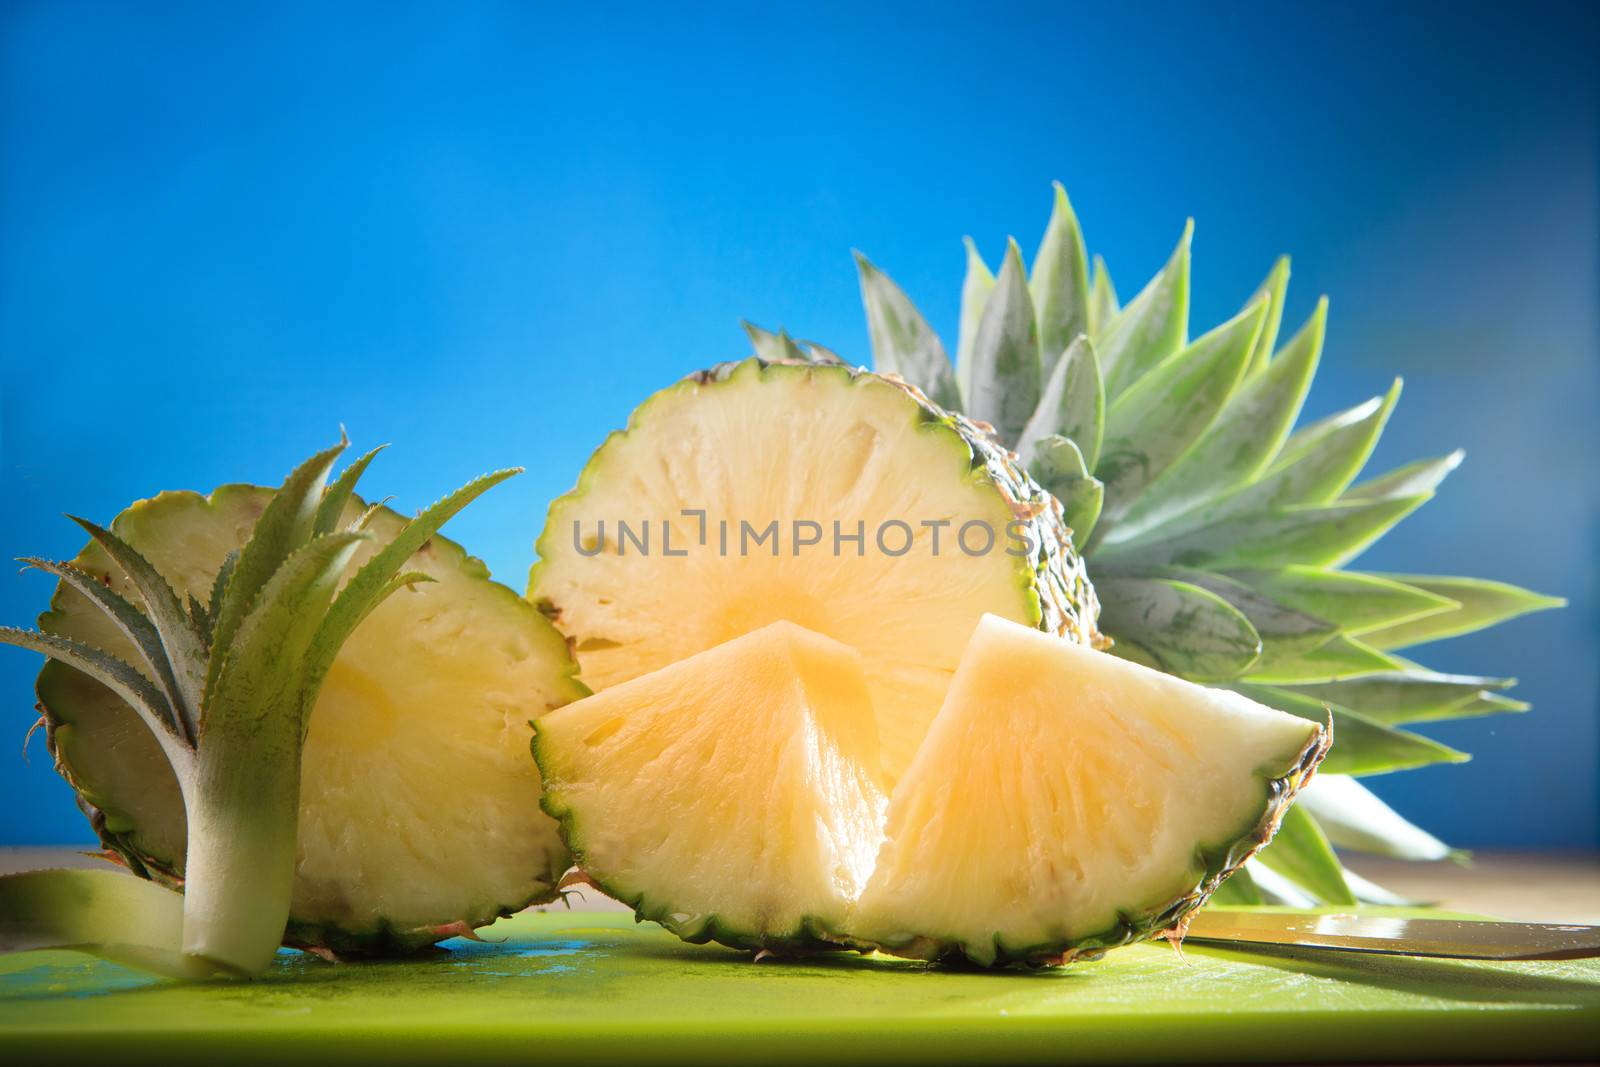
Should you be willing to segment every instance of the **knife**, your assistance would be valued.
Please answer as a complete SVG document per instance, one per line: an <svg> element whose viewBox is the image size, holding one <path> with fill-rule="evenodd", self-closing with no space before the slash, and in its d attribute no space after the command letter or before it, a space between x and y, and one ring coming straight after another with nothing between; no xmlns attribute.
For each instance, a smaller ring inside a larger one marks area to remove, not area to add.
<svg viewBox="0 0 1600 1067"><path fill-rule="evenodd" d="M1194 916L1183 939L1187 942L1238 946L1277 946L1410 956L1486 960L1566 960L1600 956L1600 926L1464 920L1437 918L1405 918L1343 914L1292 914L1230 910L1205 910Z"/></svg>

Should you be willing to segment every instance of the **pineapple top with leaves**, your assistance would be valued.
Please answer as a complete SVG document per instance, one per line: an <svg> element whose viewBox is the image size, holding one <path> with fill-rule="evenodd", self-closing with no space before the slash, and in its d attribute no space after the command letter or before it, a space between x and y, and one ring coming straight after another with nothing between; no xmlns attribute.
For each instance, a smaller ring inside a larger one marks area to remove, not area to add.
<svg viewBox="0 0 1600 1067"><path fill-rule="evenodd" d="M1102 260L1087 255L1079 222L1059 183L1051 219L1029 270L1014 239L996 275L969 238L955 359L903 291L865 257L856 255L875 368L920 386L938 404L983 422L1062 503L1102 603L1100 627L1117 654L1190 679L1230 687L1272 706L1318 720L1331 713L1336 741L1320 778L1302 799L1308 814L1264 853L1258 882L1290 881L1271 897L1350 903L1358 890L1377 900L1384 894L1339 869L1328 843L1416 859L1441 859L1451 851L1347 777L1467 759L1464 754L1404 728L1417 722L1527 710L1505 694L1511 679L1440 674L1395 654L1411 646L1476 630L1562 601L1486 579L1369 573L1346 567L1359 553L1427 500L1461 458L1459 450L1358 481L1401 391L1398 379L1385 395L1304 426L1295 425L1322 353L1327 299L1288 340L1278 344L1290 261L1282 257L1238 314L1194 339L1189 334L1191 221L1166 265L1123 307ZM746 325L758 352L773 358L835 359L828 349ZM1260 899L1249 879L1235 879L1234 900Z"/></svg>
<svg viewBox="0 0 1600 1067"><path fill-rule="evenodd" d="M42 871L0 878L0 951L66 946L177 977L250 976L267 968L281 942L339 954L406 953L556 895L556 881L569 863L554 822L535 808L540 782L528 756L528 719L585 693L563 638L515 592L492 581L483 565L438 532L444 523L483 492L518 472L506 469L474 480L409 520L355 496L356 483L377 452L368 452L330 481L344 441L299 465L280 489L226 484L209 495L171 491L134 504L106 528L78 519L93 540L72 563L26 560L61 581L39 631L0 627L0 641L47 655L37 688L49 748L111 856L148 882L108 870Z"/></svg>

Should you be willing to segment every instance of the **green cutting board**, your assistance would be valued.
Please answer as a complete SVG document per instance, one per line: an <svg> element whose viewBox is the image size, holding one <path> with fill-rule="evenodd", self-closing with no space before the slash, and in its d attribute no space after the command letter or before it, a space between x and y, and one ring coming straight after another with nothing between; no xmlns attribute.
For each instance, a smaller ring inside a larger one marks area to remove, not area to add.
<svg viewBox="0 0 1600 1067"><path fill-rule="evenodd" d="M1059 970L986 973L846 954L760 962L717 946L692 946L622 913L525 912L492 928L493 944L457 940L424 959L337 965L286 951L267 978L248 984L188 985L166 982L70 953L27 953L0 960L0 1056L178 1063L303 1062L307 1056L350 1062L656 1062L1005 1061L1386 1061L1600 1057L1600 961L1494 964L1285 951L1265 953L1145 944Z"/></svg>

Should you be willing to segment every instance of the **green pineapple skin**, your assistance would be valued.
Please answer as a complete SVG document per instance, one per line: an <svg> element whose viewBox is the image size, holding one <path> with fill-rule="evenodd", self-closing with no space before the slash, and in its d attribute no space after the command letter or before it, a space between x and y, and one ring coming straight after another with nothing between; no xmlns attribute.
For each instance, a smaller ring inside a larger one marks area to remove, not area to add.
<svg viewBox="0 0 1600 1067"><path fill-rule="evenodd" d="M1098 648L1106 644L1096 627L1100 606L1063 516L1061 504L1028 475L988 428L940 407L915 386L894 375L883 375L828 359L809 362L753 357L725 362L694 373L645 400L630 416L629 428L647 421L654 406L678 391L692 391L728 382L737 373L754 371L761 381L771 381L780 375L835 375L850 381L873 379L894 385L915 405L916 415L928 432L940 434L966 457L971 473L983 478L1001 493L1015 518L1025 523L1036 552L1017 570L1033 606L1030 625ZM630 431L626 429L611 432L586 463L574 489L551 502L549 518L534 548L539 559L529 571L529 596L548 618L560 625L561 607L539 594L541 573L553 551L557 523L552 521L566 502L581 499L602 474L609 443Z"/></svg>
<svg viewBox="0 0 1600 1067"><path fill-rule="evenodd" d="M37 712L55 769L74 791L76 802L102 845L104 855L137 876L182 891L182 828L165 840L140 825L142 820L75 765L74 686L96 685L65 665L49 659L36 678ZM373 925L351 928L323 922L304 922L291 915L283 944L341 958L384 957L409 954L533 906L558 899L557 883L568 865L564 855L533 879L537 887L523 899L485 903L471 915L435 927L403 928L381 921ZM222 485L208 495L185 491L168 491L129 506L113 521L111 529L138 545L140 522L164 509L201 507L239 514L245 528L254 523L275 490L243 483ZM521 611L527 603L512 589L490 579L486 567L459 544L435 532L428 545L458 567L500 591L501 598ZM39 629L54 633L72 591L58 583L47 611L39 616ZM105 581L109 565L91 541L73 563ZM569 702L590 694L577 678L577 665L569 659L564 683ZM186 817L173 780L171 812L179 821ZM399 524L407 518L380 504L379 513ZM529 610L530 622L544 629L546 621ZM356 496L354 506L365 510L365 503Z"/></svg>
<svg viewBox="0 0 1600 1067"><path fill-rule="evenodd" d="M1309 782L1332 744L1332 728L1320 726L1288 766L1260 772L1265 799L1261 815L1214 844L1201 844L1195 851L1194 868L1198 873L1191 888L1155 907L1120 914L1117 921L1103 931L1070 940L1031 944L1012 944L997 935L994 941L995 956L992 962L973 960L966 954L959 939L925 935L897 944L851 940L856 949L945 964L968 965L994 969L1016 966L1042 968L1098 959L1108 950L1143 941L1164 938L1180 943L1190 918L1228 878L1270 842L1301 789Z"/></svg>

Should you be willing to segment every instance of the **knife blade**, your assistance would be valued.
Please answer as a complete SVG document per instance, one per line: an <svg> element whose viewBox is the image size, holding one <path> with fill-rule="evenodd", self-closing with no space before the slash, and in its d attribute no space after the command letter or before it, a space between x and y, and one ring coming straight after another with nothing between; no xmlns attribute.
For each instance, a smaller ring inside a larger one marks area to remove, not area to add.
<svg viewBox="0 0 1600 1067"><path fill-rule="evenodd" d="M1563 960L1600 956L1600 926L1427 918L1409 918L1348 914L1293 914L1217 909L1208 909L1195 915L1183 939L1187 942L1241 946L1265 945L1427 957L1487 960Z"/></svg>

